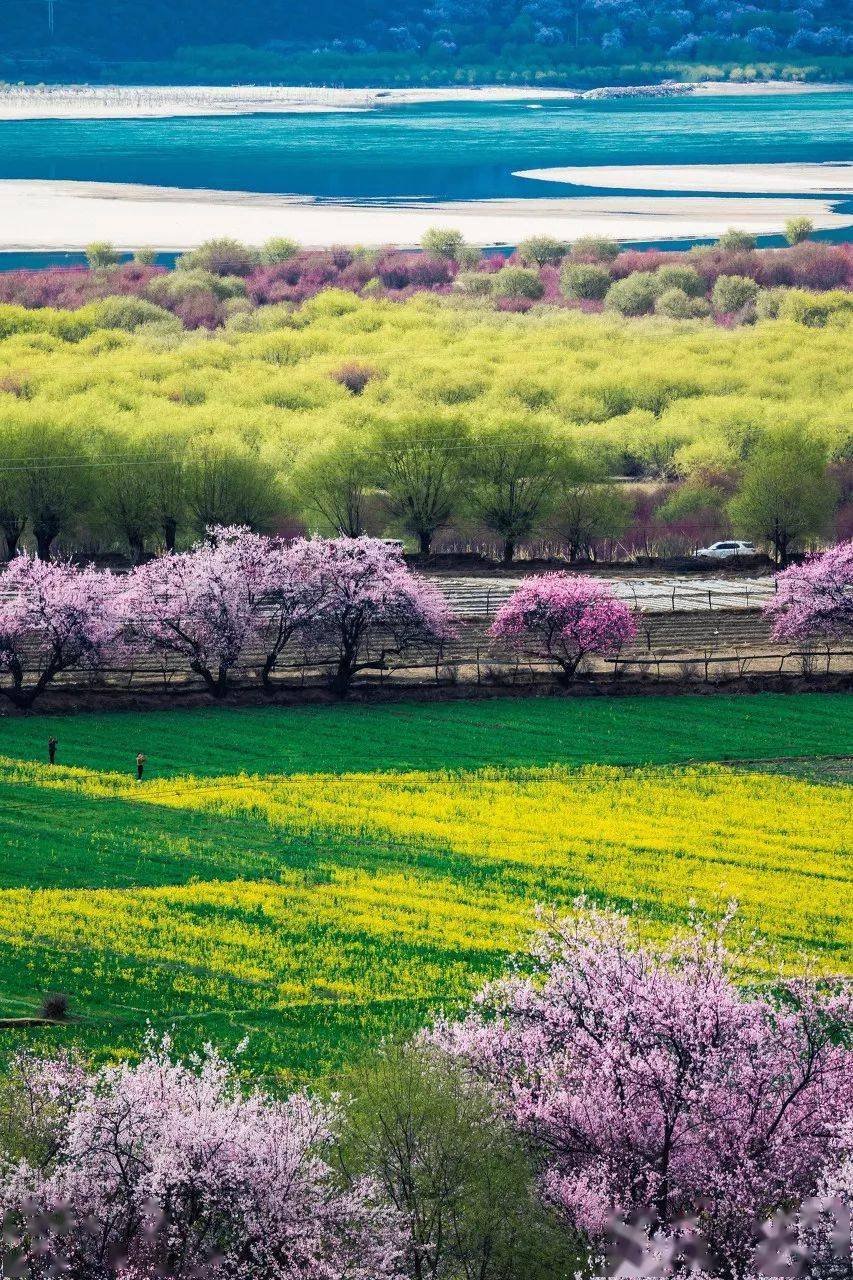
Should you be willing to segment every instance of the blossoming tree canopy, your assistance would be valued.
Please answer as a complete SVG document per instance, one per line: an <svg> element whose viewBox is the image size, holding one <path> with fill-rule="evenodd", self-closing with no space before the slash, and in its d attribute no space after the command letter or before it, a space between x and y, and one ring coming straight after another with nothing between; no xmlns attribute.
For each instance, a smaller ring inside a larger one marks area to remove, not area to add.
<svg viewBox="0 0 853 1280"><path fill-rule="evenodd" d="M636 636L636 625L631 609L617 598L609 584L586 576L557 572L527 579L500 609L490 630L492 636L537 653L560 667L566 679L571 679L586 655L612 656Z"/></svg>
<svg viewBox="0 0 853 1280"><path fill-rule="evenodd" d="M243 1095L235 1071L211 1049L189 1064L172 1061L166 1040L135 1065L120 1064L88 1077L67 1060L41 1062L22 1056L12 1064L11 1087L18 1087L33 1118L33 1131L51 1136L47 1159L22 1163L0 1175L0 1203L7 1229L38 1216L47 1239L39 1242L24 1234L24 1254L35 1275L47 1275L44 1248L68 1256L70 1273L80 1280L102 1280L119 1259L121 1275L191 1277L209 1260L212 1273L268 1280L389 1280L398 1276L402 1232L392 1207L378 1204L373 1184L365 1178L341 1187L331 1175L331 1143L339 1120L334 1110L300 1093L278 1101L258 1092Z"/></svg>
<svg viewBox="0 0 853 1280"><path fill-rule="evenodd" d="M485 1008L458 1024L443 1023L436 1032L438 1042L494 1086L509 1116L537 1147L543 1163L543 1190L574 1228L600 1238L612 1214L653 1210L664 1227L694 1214L719 1259L736 1275L750 1253L756 1226L778 1210L815 1193L824 1167L827 1139L849 1115L853 1093L853 999L850 992L822 995L804 980L778 984L773 997L738 989L728 975L722 932L707 933L698 928L659 951L641 943L630 917L591 910L581 901L577 914L544 932L535 953L541 971L533 978L513 978L486 991L480 1001Z"/></svg>
<svg viewBox="0 0 853 1280"><path fill-rule="evenodd" d="M11 676L11 684L2 690L17 707L29 707L58 674L68 669L99 665L119 635L120 625L115 578L111 574L97 571L91 566L81 569L67 561L46 561L22 552L12 559L0 575L0 671Z"/></svg>
<svg viewBox="0 0 853 1280"><path fill-rule="evenodd" d="M334 684L338 692L345 692L358 672L369 668L380 669L389 656L397 656L418 643L438 645L452 637L454 631L450 610L444 597L431 583L409 570L398 547L381 539L340 537L333 539L314 539L302 545L304 571L322 586L314 631L337 649L338 663Z"/></svg>
<svg viewBox="0 0 853 1280"><path fill-rule="evenodd" d="M806 560L803 564L793 565L776 576L776 596L764 608L772 622L774 637L778 639L805 640L818 637L843 638L853 634L853 539Z"/></svg>
<svg viewBox="0 0 853 1280"><path fill-rule="evenodd" d="M122 599L132 641L148 650L182 657L216 697L225 695L230 674L258 630L261 619L259 603L265 587L269 540L242 528L210 528L207 539L183 554L171 553L133 569Z"/></svg>

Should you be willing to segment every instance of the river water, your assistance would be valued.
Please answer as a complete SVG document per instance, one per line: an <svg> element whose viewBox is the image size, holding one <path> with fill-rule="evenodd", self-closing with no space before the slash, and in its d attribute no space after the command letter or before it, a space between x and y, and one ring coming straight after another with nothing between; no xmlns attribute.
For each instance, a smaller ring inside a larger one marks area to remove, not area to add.
<svg viewBox="0 0 853 1280"><path fill-rule="evenodd" d="M301 195L332 201L476 200L598 194L600 188L535 181L514 176L518 170L573 165L697 164L844 161L853 159L853 92L594 101L450 102L382 106L365 111L158 119L0 121L0 178L80 180ZM44 255L18 255L14 264L6 256L5 266L46 260ZM835 231L832 238L849 238L848 233Z"/></svg>
<svg viewBox="0 0 853 1280"><path fill-rule="evenodd" d="M86 180L261 192L310 194L319 198L390 201L401 199L465 200L566 194L566 187L513 177L516 170L566 165L758 163L853 160L853 92L807 94L596 101L445 103L398 105L357 112L138 120L7 121L0 123L0 178Z"/></svg>

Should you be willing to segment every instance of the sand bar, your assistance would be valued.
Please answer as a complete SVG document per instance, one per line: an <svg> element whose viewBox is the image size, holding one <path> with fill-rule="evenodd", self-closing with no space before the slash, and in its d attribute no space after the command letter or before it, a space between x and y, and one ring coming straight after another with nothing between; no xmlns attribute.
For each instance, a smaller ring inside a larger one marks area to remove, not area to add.
<svg viewBox="0 0 853 1280"><path fill-rule="evenodd" d="M385 106L438 102L541 102L626 96L626 89L584 91L568 88L546 88L531 86L454 86L439 88L384 89L380 87L353 89L300 86L27 86L9 85L0 87L0 120L158 118L181 116L227 116L260 113L276 113L363 111ZM719 96L846 91L852 86L775 81L752 84L713 82L636 87L627 93L636 97L684 94Z"/></svg>
<svg viewBox="0 0 853 1280"><path fill-rule="evenodd" d="M158 118L182 116L228 116L260 113L273 114L365 111L384 106L450 101L466 102L572 100L580 96L575 90L520 88L486 88L408 89L241 86L173 86L151 87L115 86L7 86L0 89L0 119L85 119Z"/></svg>
<svg viewBox="0 0 853 1280"><path fill-rule="evenodd" d="M840 196L853 194L853 163L827 163L768 164L724 164L706 165L568 166L518 171L513 176L577 186L631 190L681 192L748 193L765 195L831 195Z"/></svg>
<svg viewBox="0 0 853 1280"><path fill-rule="evenodd" d="M628 241L715 237L734 224L761 234L777 232L789 217L806 212L819 229L849 226L852 218L834 211L831 201L772 198L757 200L726 197L607 196L431 203L412 201L400 204L319 203L308 197L77 182L0 180L0 249L8 251L76 250L95 240L106 240L125 250L147 245L163 250L184 250L216 236L232 236L256 245L273 236L290 236L308 247L337 244L417 245L428 226L458 227L470 243L481 245L514 245L530 234L548 234L568 240L587 234L601 234Z"/></svg>
<svg viewBox="0 0 853 1280"><path fill-rule="evenodd" d="M848 92L853 91L853 84L840 82L836 83L810 83L799 81L772 80L749 82L709 81L697 82L693 87L693 92L700 96L753 96L765 94L788 94Z"/></svg>

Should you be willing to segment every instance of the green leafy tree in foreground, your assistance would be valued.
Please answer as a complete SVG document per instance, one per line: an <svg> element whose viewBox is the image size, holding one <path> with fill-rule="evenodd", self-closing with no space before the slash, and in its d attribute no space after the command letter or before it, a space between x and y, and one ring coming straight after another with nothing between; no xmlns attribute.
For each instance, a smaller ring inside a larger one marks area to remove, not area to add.
<svg viewBox="0 0 853 1280"><path fill-rule="evenodd" d="M354 1182L368 1173L377 1179L382 1192L401 1215L407 1229L407 1274L415 1280L551 1280L574 1273L582 1258L571 1233L561 1229L536 1196L532 1168L523 1145L497 1115L490 1093L442 1054L415 1043L404 1047L385 1047L345 1084L345 1092L353 1097L341 1140L340 1160L347 1177Z"/></svg>
<svg viewBox="0 0 853 1280"><path fill-rule="evenodd" d="M756 282L747 277L735 275L720 275L716 281L712 292L711 301L713 308L719 313L730 314L740 311L756 302L759 292L759 287Z"/></svg>
<svg viewBox="0 0 853 1280"><path fill-rule="evenodd" d="M765 439L753 450L746 465L740 490L729 505L729 513L735 528L770 546L776 565L786 565L792 551L810 538L817 538L826 531L834 506L834 486L827 474L827 457L824 445L795 431L787 431Z"/></svg>
<svg viewBox="0 0 853 1280"><path fill-rule="evenodd" d="M561 281L563 291L569 300L602 300L606 295L613 281L607 267L599 263L568 263L562 272Z"/></svg>
<svg viewBox="0 0 853 1280"><path fill-rule="evenodd" d="M538 270L523 267L506 266L493 276L493 296L514 299L524 299L535 301L543 297L545 289Z"/></svg>

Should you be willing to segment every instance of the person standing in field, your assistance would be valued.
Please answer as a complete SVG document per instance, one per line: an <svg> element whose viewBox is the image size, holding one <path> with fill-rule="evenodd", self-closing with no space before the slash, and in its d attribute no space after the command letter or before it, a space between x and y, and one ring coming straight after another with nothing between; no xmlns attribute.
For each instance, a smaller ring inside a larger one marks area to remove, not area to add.
<svg viewBox="0 0 853 1280"><path fill-rule="evenodd" d="M54 736L50 736L48 740L48 746L49 764L54 766L55 762L56 752L58 744L57 738Z"/></svg>
<svg viewBox="0 0 853 1280"><path fill-rule="evenodd" d="M136 757L137 781L141 781L143 776L144 766L146 762L146 756L141 752L139 752Z"/></svg>

